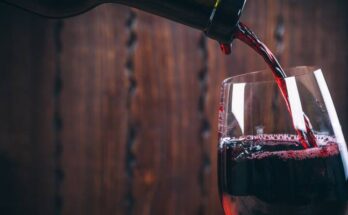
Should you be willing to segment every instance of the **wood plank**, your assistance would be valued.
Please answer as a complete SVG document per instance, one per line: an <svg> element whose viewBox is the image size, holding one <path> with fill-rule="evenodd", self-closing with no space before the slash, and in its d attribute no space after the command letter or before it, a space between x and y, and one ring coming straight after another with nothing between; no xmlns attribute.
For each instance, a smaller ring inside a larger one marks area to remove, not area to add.
<svg viewBox="0 0 348 215"><path fill-rule="evenodd" d="M125 184L126 179L126 142L128 114L127 107L127 89L128 81L125 70L126 57L127 53L126 46L127 34L126 19L130 10L124 7L115 5L103 5L83 15L69 19L64 20L61 35L62 44L61 57L62 88L60 106L62 121L61 143L63 152L62 157L62 165L64 173L64 178L62 182L62 214L126 214L127 206Z"/></svg>
<svg viewBox="0 0 348 215"><path fill-rule="evenodd" d="M54 170L53 120L53 78L55 70L55 51L53 29L54 23L6 5L0 3L0 26L1 30L0 39L0 98L1 102L0 109L0 167L1 171L0 188L0 214L54 214Z"/></svg>
<svg viewBox="0 0 348 215"><path fill-rule="evenodd" d="M131 107L137 132L132 152L134 158L132 195L134 200L132 210L129 214L140 214L144 215L161 214L173 215L178 214L200 214L203 202L201 182L203 145L200 141L200 113L197 107L200 93L198 74L203 66L199 41L201 33L184 26L137 11L137 24L135 31L137 36L136 49L134 56L134 72L137 85Z"/></svg>

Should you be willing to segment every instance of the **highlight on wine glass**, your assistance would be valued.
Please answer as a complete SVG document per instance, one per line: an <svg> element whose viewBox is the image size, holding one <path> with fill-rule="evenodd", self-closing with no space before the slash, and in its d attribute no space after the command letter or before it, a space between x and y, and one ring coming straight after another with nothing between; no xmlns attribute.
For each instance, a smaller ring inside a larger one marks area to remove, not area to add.
<svg viewBox="0 0 348 215"><path fill-rule="evenodd" d="M277 85L270 71L266 70L229 78L223 82L221 90L221 105L219 109L219 121L218 170L220 194L225 215L280 214L347 214L348 188L347 184L348 172L348 154L346 144L332 98L321 69L313 67L296 67L285 71L288 75L283 84Z"/></svg>

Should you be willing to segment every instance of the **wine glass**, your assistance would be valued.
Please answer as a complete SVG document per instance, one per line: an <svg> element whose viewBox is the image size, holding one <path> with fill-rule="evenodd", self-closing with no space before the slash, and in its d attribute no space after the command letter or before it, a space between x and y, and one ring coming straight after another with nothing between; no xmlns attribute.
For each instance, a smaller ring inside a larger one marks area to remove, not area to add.
<svg viewBox="0 0 348 215"><path fill-rule="evenodd" d="M339 215L348 213L346 208L348 197L348 153L345 141L335 108L321 69L313 67L297 67L285 70L289 77L285 79L291 110L290 114L278 87L272 76L272 72L267 70L234 77L227 79L222 83L221 94L221 104L219 110L219 131L218 164L219 188L223 207L226 215L270 215L303 214L307 215L328 214ZM305 119L308 119L309 127L313 131L317 145L305 148L300 143L295 129L306 131Z"/></svg>

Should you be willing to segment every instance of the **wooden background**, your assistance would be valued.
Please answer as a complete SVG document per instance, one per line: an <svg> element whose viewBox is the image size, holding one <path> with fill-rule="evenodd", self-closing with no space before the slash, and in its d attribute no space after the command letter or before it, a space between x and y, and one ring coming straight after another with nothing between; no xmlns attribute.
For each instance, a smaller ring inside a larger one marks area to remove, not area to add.
<svg viewBox="0 0 348 215"><path fill-rule="evenodd" d="M216 175L217 111L219 96L219 85L225 77L266 68L265 63L248 48L237 41L234 44L232 56L222 56L216 42L205 38L200 32L170 21L119 5L103 5L83 15L63 20L48 20L0 3L0 210L0 214L87 215L154 215L159 214L174 215L215 215L222 214L218 199ZM285 67L301 65L317 65L323 68L346 134L348 134L347 112L348 42L348 2L341 0L258 0L248 2L242 19L277 53Z"/></svg>

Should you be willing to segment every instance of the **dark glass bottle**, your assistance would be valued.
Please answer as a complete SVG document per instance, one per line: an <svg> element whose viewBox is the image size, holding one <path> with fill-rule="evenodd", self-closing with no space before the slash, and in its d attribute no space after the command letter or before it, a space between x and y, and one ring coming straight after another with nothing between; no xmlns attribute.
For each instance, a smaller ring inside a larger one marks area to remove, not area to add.
<svg viewBox="0 0 348 215"><path fill-rule="evenodd" d="M203 31L210 37L222 43L230 43L233 38L232 34L240 16L246 0L0 0L1 1L14 5L44 16L55 18L59 18L71 16L81 13L103 3L109 2L122 4L137 8L175 21Z"/></svg>

